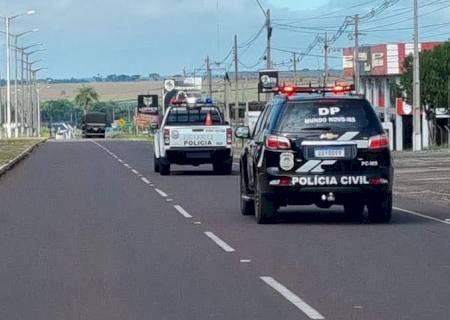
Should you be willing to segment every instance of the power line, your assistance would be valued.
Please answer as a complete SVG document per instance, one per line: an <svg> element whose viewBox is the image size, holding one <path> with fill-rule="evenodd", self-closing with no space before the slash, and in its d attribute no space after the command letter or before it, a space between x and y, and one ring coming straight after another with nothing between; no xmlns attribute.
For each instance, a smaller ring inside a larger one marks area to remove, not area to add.
<svg viewBox="0 0 450 320"><path fill-rule="evenodd" d="M266 10L265 10L260 2L260 0L256 0L260 8L264 15L265 17L266 15Z"/></svg>

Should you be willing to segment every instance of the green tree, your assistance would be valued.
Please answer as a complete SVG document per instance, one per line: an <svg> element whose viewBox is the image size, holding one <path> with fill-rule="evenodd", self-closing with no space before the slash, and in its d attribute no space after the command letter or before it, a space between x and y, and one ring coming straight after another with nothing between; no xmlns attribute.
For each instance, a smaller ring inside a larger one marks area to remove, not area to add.
<svg viewBox="0 0 450 320"><path fill-rule="evenodd" d="M77 90L77 93L74 100L75 104L82 108L85 115L90 108L93 104L99 101L99 96L98 94L93 87L83 85L82 87Z"/></svg>
<svg viewBox="0 0 450 320"><path fill-rule="evenodd" d="M43 123L66 122L76 124L78 119L80 115L81 110L75 107L74 103L68 100L64 99L54 100L47 101L42 105L41 114L41 119Z"/></svg>
<svg viewBox="0 0 450 320"><path fill-rule="evenodd" d="M429 107L429 111L433 112L435 107L444 108L449 108L449 102L450 54L450 41L436 47L430 51L424 51L420 53L420 69L421 91L421 99L422 105ZM406 99L407 103L412 104L413 90L413 56L411 55L405 59L404 70L405 71L401 77L401 84L406 94Z"/></svg>
<svg viewBox="0 0 450 320"><path fill-rule="evenodd" d="M420 53L420 59L421 103L427 114L429 130L431 134L431 141L436 142L436 129L435 108L450 108L450 41L445 43L436 47L430 51L424 51ZM404 72L401 78L401 85L406 97L406 102L412 105L413 91L413 56L411 55L405 59L404 68Z"/></svg>

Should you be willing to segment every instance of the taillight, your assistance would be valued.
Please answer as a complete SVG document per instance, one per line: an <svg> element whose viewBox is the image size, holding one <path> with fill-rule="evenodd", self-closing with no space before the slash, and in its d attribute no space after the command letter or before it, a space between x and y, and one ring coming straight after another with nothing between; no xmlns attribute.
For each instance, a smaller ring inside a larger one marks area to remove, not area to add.
<svg viewBox="0 0 450 320"><path fill-rule="evenodd" d="M369 149L375 149L388 148L389 146L389 140L386 134L380 134L382 135L377 135L370 138L369 141Z"/></svg>
<svg viewBox="0 0 450 320"><path fill-rule="evenodd" d="M227 128L226 130L227 138L227 144L230 145L232 144L232 130L231 128Z"/></svg>
<svg viewBox="0 0 450 320"><path fill-rule="evenodd" d="M169 145L170 143L170 129L164 129L163 133L164 143L165 145Z"/></svg>
<svg viewBox="0 0 450 320"><path fill-rule="evenodd" d="M287 150L291 148L291 144L289 139L284 137L276 136L268 136L265 141L265 145L267 149L272 150Z"/></svg>

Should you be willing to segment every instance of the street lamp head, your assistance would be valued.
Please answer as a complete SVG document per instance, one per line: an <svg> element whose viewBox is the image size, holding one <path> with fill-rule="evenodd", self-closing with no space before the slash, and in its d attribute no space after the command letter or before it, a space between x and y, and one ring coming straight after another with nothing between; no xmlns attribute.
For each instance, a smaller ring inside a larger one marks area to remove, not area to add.
<svg viewBox="0 0 450 320"><path fill-rule="evenodd" d="M30 10L26 12L27 15L31 15L35 14L35 10Z"/></svg>
<svg viewBox="0 0 450 320"><path fill-rule="evenodd" d="M38 32L39 30L39 28L36 28L32 29L32 32Z"/></svg>

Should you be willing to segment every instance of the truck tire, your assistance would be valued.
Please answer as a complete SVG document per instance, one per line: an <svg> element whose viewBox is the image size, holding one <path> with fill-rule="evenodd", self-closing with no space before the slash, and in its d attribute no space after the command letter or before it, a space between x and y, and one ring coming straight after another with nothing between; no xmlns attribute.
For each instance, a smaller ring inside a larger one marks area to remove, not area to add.
<svg viewBox="0 0 450 320"><path fill-rule="evenodd" d="M391 219L392 213L392 193L389 193L382 196L379 196L371 200L368 206L368 217L370 222L375 223L389 223Z"/></svg>
<svg viewBox="0 0 450 320"><path fill-rule="evenodd" d="M345 203L344 208L345 214L348 219L352 221L361 221L364 212L364 208L365 206L363 202L355 200L353 200L353 201Z"/></svg>
<svg viewBox="0 0 450 320"><path fill-rule="evenodd" d="M255 210L255 217L258 224L271 224L275 223L276 219L276 215L278 207L274 201L270 199L265 195L260 192L260 182L259 181L255 182L257 187L255 197L255 204L254 202Z"/></svg>
<svg viewBox="0 0 450 320"><path fill-rule="evenodd" d="M159 159L157 157L156 159L155 153L153 158L154 164L154 172L157 173L160 171Z"/></svg>
<svg viewBox="0 0 450 320"><path fill-rule="evenodd" d="M249 196L249 193L245 183L245 179L241 170L240 179L240 206L241 214L246 216L247 215L254 215L255 213L255 206L254 199Z"/></svg>
<svg viewBox="0 0 450 320"><path fill-rule="evenodd" d="M170 175L170 163L159 160L159 169L160 175L166 176L164 175Z"/></svg>
<svg viewBox="0 0 450 320"><path fill-rule="evenodd" d="M217 162L213 163L213 169L214 173L222 175L230 175L232 172L232 164L233 166L232 160L233 159L222 162Z"/></svg>

